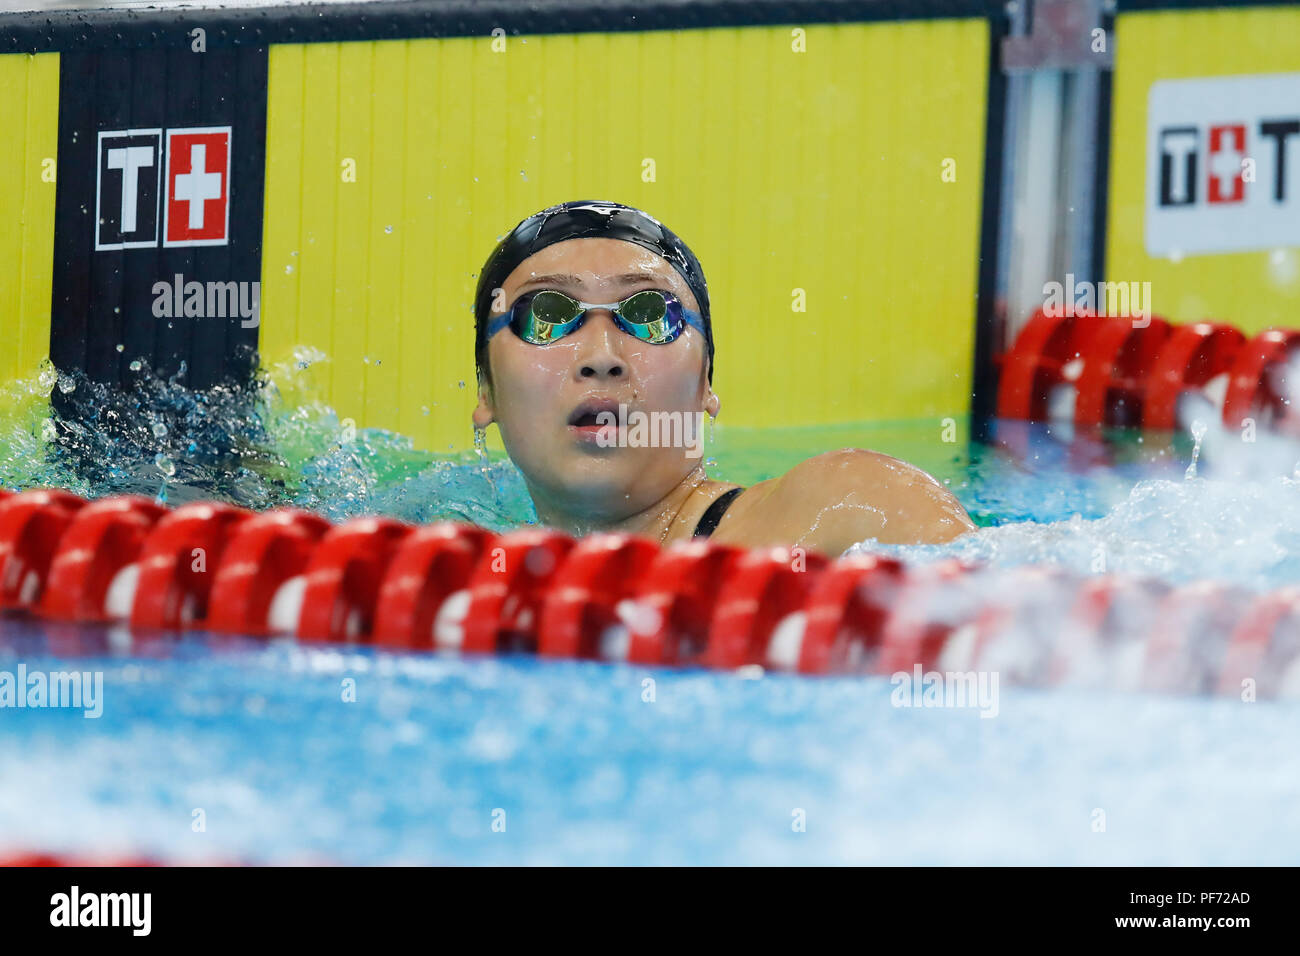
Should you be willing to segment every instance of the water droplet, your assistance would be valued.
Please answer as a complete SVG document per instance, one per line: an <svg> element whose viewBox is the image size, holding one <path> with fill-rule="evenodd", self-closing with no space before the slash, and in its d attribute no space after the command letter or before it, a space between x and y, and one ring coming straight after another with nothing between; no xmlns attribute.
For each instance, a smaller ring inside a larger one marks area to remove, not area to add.
<svg viewBox="0 0 1300 956"><path fill-rule="evenodd" d="M142 364L140 360L136 359L131 361L128 368L132 371L140 371L142 367Z"/></svg>
<svg viewBox="0 0 1300 956"><path fill-rule="evenodd" d="M171 478L175 473L175 464L165 455L159 452L155 457L155 465L165 475Z"/></svg>
<svg viewBox="0 0 1300 956"><path fill-rule="evenodd" d="M486 448L486 439L484 430L476 427L473 434L473 443L475 452L480 462L481 470L486 471L488 463Z"/></svg>
<svg viewBox="0 0 1300 956"><path fill-rule="evenodd" d="M47 418L42 422L41 433L42 438L45 442L50 443L54 442L58 436L57 429L53 420Z"/></svg>
<svg viewBox="0 0 1300 956"><path fill-rule="evenodd" d="M76 381L71 375L65 374L58 377L58 387L60 392L64 394L69 394L76 389Z"/></svg>
<svg viewBox="0 0 1300 956"><path fill-rule="evenodd" d="M59 377L57 372L51 367L45 367L39 374L38 379L38 383L42 389L48 389L54 386Z"/></svg>
<svg viewBox="0 0 1300 956"><path fill-rule="evenodd" d="M386 226L384 230L386 234L392 234L393 230L393 226L391 224Z"/></svg>
<svg viewBox="0 0 1300 956"><path fill-rule="evenodd" d="M118 353L122 353L124 350L124 344L118 343L115 348Z"/></svg>
<svg viewBox="0 0 1300 956"><path fill-rule="evenodd" d="M285 274L287 275L292 274L294 270L292 264L286 264L285 269Z"/></svg>
<svg viewBox="0 0 1300 956"><path fill-rule="evenodd" d="M160 439L166 436L168 431L166 425L160 422L155 422L152 427L152 431L155 437Z"/></svg>
<svg viewBox="0 0 1300 956"><path fill-rule="evenodd" d="M458 382L458 387L462 389L465 388L465 382L462 380Z"/></svg>
<svg viewBox="0 0 1300 956"><path fill-rule="evenodd" d="M1206 425L1199 420L1194 420L1191 424L1190 429L1195 441L1191 461L1185 471L1185 479L1191 480L1197 477L1197 468L1202 442L1207 430Z"/></svg>

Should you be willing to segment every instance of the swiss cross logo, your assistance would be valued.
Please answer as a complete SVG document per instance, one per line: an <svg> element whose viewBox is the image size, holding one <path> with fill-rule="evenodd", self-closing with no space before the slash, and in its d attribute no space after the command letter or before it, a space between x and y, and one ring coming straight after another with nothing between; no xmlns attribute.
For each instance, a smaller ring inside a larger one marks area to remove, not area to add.
<svg viewBox="0 0 1300 956"><path fill-rule="evenodd" d="M1241 124L1228 125L1213 125L1209 127L1209 162L1207 202L1212 203L1236 203L1244 200L1245 188L1243 161L1246 157L1246 127ZM1280 140L1283 147L1286 141Z"/></svg>
<svg viewBox="0 0 1300 956"><path fill-rule="evenodd" d="M95 249L110 250L164 246L168 247L226 245L229 241L231 126L167 129L148 129L99 132Z"/></svg>
<svg viewBox="0 0 1300 956"><path fill-rule="evenodd" d="M229 202L229 175L231 126L168 130L167 135L167 184L164 221L164 246L222 245L228 241Z"/></svg>

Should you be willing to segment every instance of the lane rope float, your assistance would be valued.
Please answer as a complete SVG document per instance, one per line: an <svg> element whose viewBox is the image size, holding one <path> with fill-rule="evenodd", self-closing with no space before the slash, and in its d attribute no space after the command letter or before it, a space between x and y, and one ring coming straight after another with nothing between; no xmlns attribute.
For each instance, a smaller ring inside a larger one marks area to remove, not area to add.
<svg viewBox="0 0 1300 956"><path fill-rule="evenodd" d="M1011 684L1234 695L1250 680L1260 697L1300 697L1300 589L1289 587L1261 594L1211 581L1176 586L1131 575L1085 576L1049 566L998 568L953 560L911 567L891 558L855 555L833 560L792 548L740 549L696 539L667 547L626 534L596 534L578 541L554 531L531 528L499 535L451 522L420 527L372 516L336 524L295 508L256 514L222 503L195 502L170 510L135 495L87 501L66 492L40 489L0 496L0 603L5 613L44 621L52 654L85 654L94 642L78 640L79 625L107 625L124 641L190 631L413 651L507 653L731 670L751 668L805 674L891 674L921 669L996 670Z"/></svg>

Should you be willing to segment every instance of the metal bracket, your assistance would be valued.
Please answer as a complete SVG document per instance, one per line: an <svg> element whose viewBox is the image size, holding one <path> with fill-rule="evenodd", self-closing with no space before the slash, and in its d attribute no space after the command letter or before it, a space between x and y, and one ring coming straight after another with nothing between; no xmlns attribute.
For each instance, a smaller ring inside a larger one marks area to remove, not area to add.
<svg viewBox="0 0 1300 956"><path fill-rule="evenodd" d="M1005 37L1002 41L1002 69L1009 74L1023 73L1041 69L1082 70L1110 70L1113 63L1113 37L1102 25L1103 10L1114 5L1106 0L1034 0L1032 8L1032 30L1026 35Z"/></svg>

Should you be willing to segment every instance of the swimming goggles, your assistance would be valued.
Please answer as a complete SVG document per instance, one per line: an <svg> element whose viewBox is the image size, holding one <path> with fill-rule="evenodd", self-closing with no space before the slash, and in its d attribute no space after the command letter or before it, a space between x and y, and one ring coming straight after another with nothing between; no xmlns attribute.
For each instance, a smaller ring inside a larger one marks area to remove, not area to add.
<svg viewBox="0 0 1300 956"><path fill-rule="evenodd" d="M490 318L487 330L489 339L508 325L520 339L535 345L545 345L576 331L585 321L588 310L596 308L610 310L616 325L623 331L650 344L668 344L678 338L688 324L704 334L704 327L699 314L687 309L673 293L660 290L638 291L620 302L604 304L582 302L558 291L541 290L525 294L515 301L508 313Z"/></svg>

